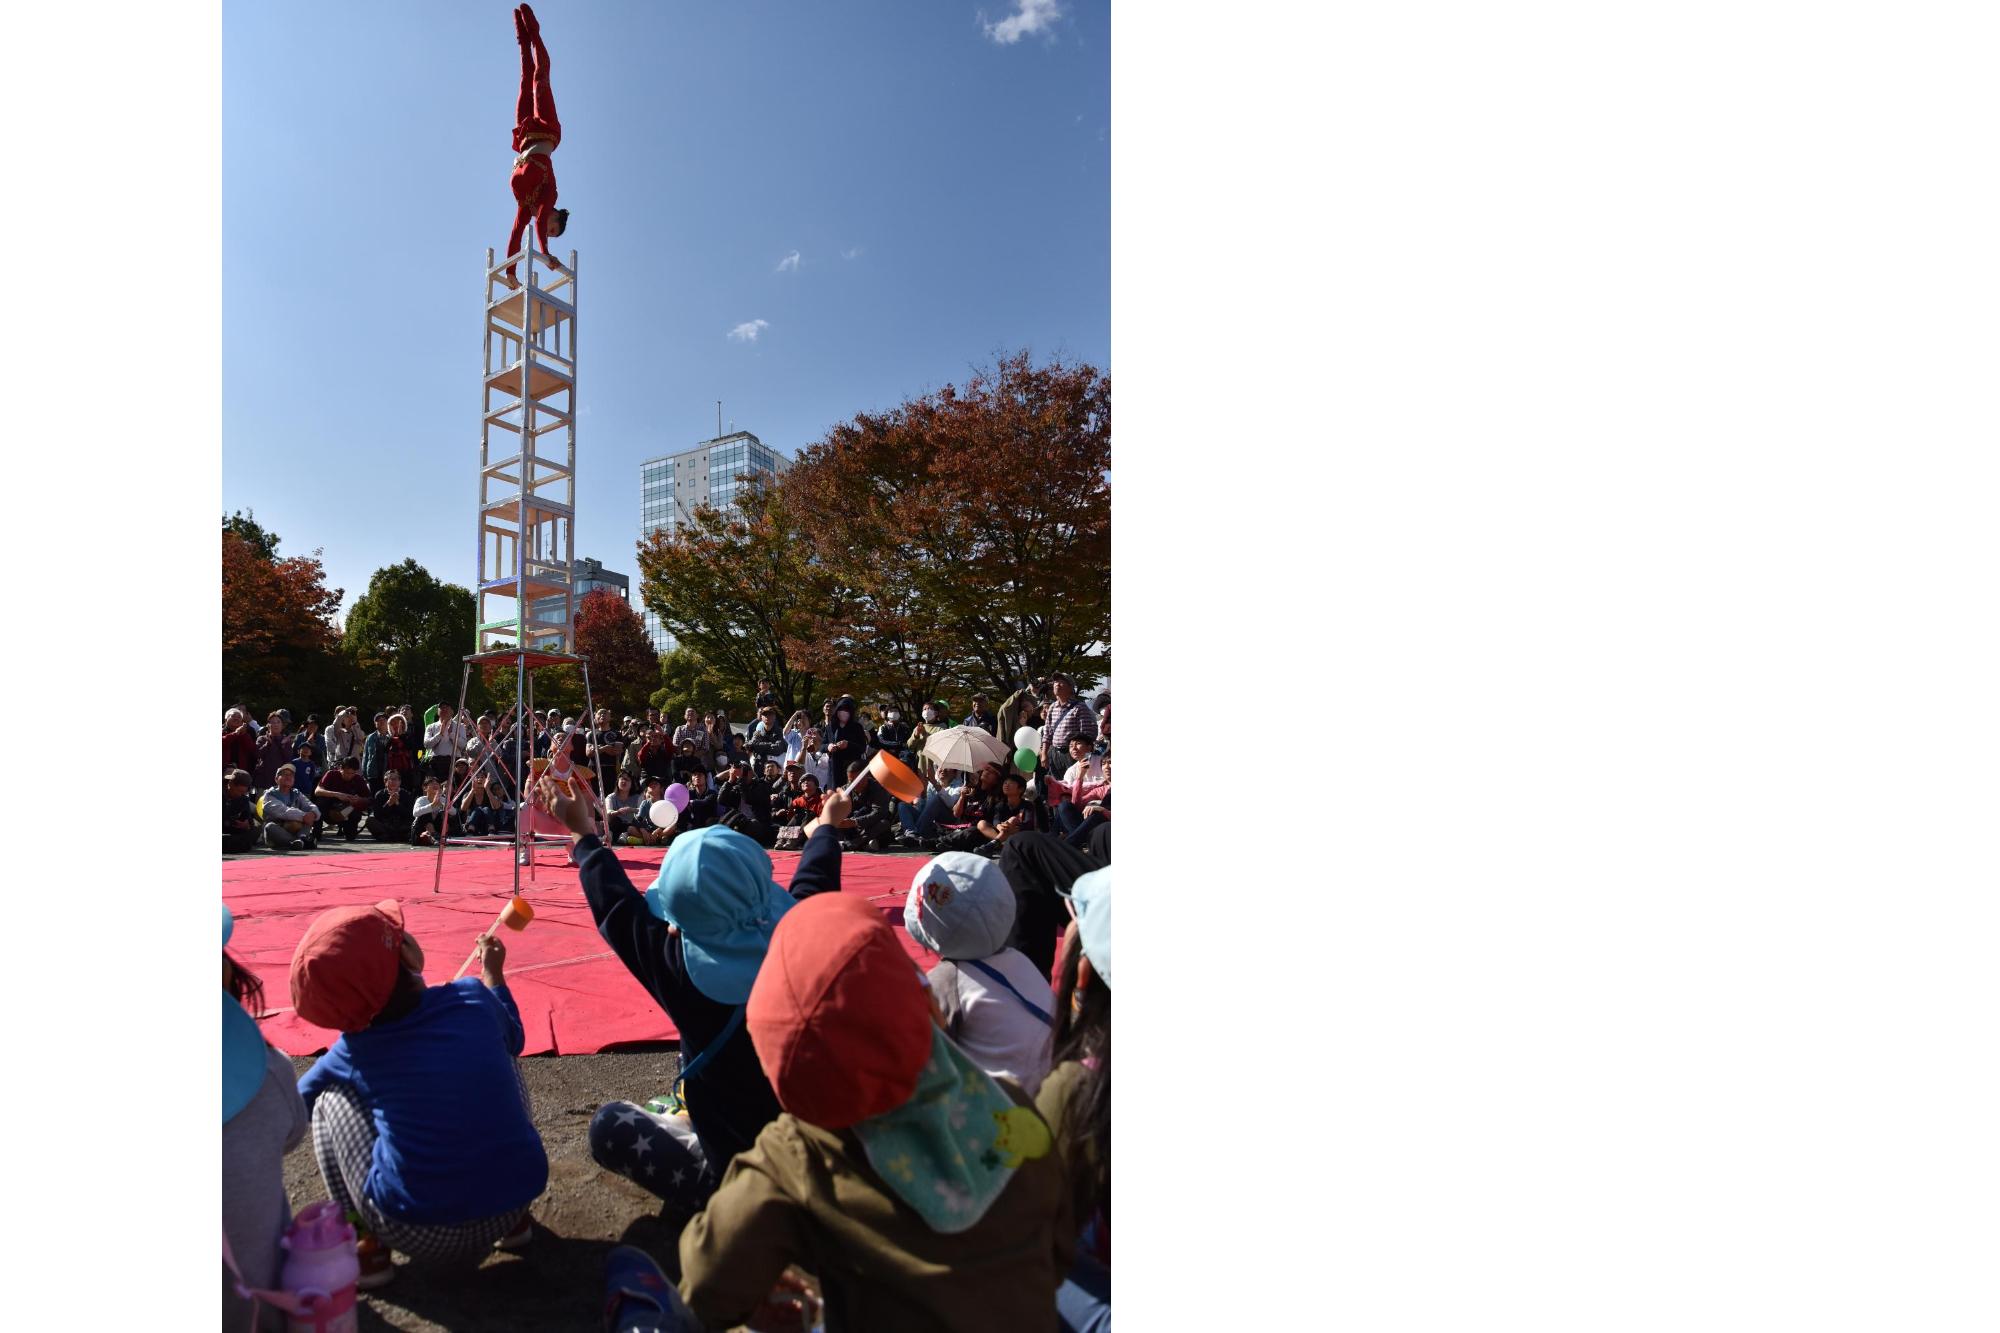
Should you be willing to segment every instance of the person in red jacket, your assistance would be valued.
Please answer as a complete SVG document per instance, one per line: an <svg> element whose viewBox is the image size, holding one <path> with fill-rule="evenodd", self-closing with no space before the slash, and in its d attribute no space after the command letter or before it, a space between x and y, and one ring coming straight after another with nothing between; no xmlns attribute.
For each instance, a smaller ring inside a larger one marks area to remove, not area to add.
<svg viewBox="0 0 2000 1333"><path fill-rule="evenodd" d="M568 210L556 208L557 187L550 154L560 145L562 132L550 84L550 61L533 10L525 3L515 10L517 38L521 48L521 80L512 146L517 154L510 182L517 206L505 253L512 256L520 247L526 226L532 218L542 253L547 254L549 237L562 235L566 228ZM511 285L515 282L516 269L510 266L507 276Z"/></svg>

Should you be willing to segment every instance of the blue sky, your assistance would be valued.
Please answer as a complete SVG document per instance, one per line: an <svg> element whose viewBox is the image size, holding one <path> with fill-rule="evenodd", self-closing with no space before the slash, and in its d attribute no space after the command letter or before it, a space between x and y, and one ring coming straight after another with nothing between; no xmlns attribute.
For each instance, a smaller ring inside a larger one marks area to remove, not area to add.
<svg viewBox="0 0 2000 1333"><path fill-rule="evenodd" d="M1109 4L1075 0L723 3L552 2L538 7L565 136L555 162L580 280L578 551L635 576L638 462L712 435L718 397L726 420L791 455L842 419L960 379L999 350L1025 346L1109 366ZM228 0L223 17L223 511L250 507L293 554L323 547L330 582L355 598L374 569L410 556L449 582L472 584L483 252L502 247L512 212L509 139L520 67L509 6L500 0L318 6ZM754 340L729 334L760 319Z"/></svg>

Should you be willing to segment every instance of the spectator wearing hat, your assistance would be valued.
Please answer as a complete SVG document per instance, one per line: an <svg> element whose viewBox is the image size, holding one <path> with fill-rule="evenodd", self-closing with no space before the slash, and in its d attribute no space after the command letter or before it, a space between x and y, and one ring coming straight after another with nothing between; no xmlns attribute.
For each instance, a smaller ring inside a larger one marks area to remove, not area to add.
<svg viewBox="0 0 2000 1333"><path fill-rule="evenodd" d="M324 771L327 765L327 746L320 719L317 714L308 714L297 735L299 740L311 745L313 762L317 765L317 771ZM303 791L311 789L302 784Z"/></svg>
<svg viewBox="0 0 2000 1333"><path fill-rule="evenodd" d="M351 752L342 758L338 767L321 778L312 793L321 814L324 827L338 827L344 839L350 842L357 837L371 806L371 794L360 772L360 759Z"/></svg>
<svg viewBox="0 0 2000 1333"><path fill-rule="evenodd" d="M234 921L226 905L223 909L222 1116L222 1227L227 1250L223 1286L224 1328L250 1328L251 1302L235 1292L236 1275L252 1289L268 1290L277 1287L283 1258L280 1240L293 1219L284 1181L284 1157L305 1135L307 1119L290 1058L265 1043L253 1015L265 1010L262 982L226 951Z"/></svg>
<svg viewBox="0 0 2000 1333"><path fill-rule="evenodd" d="M709 776L704 772L697 771L690 774L688 782L689 793L687 805L682 811L677 822L679 829L690 831L708 827L716 823L718 815L717 794L711 789Z"/></svg>
<svg viewBox="0 0 2000 1333"><path fill-rule="evenodd" d="M529 1206L547 1185L547 1160L515 1062L525 1043L520 1013L504 979L505 944L490 932L477 937L481 976L432 987L423 982L424 952L407 932L399 903L388 901L325 912L309 926L294 955L290 976L292 1001L299 1018L342 1034L298 1083L311 1115L314 1155L330 1198L359 1217L376 1245L363 1249L363 1286L384 1281L392 1248L419 1264L472 1260L498 1243L516 1249L530 1239Z"/></svg>
<svg viewBox="0 0 2000 1333"><path fill-rule="evenodd" d="M830 764L828 774L822 776L822 785L830 785L855 762L866 763L871 747L869 735L860 718L858 706L852 696L842 696L833 703L831 715L824 728L824 751Z"/></svg>
<svg viewBox="0 0 2000 1333"><path fill-rule="evenodd" d="M1045 719L1040 729L1039 756L1042 766L1056 777L1061 777L1070 765L1069 743L1072 737L1080 737L1094 744L1097 734L1097 721L1090 708L1078 698L1072 680L1061 672L1049 677L1054 699L1047 707Z"/></svg>
<svg viewBox="0 0 2000 1333"><path fill-rule="evenodd" d="M733 1327L750 1317L790 1263L812 1267L841 1326L864 1329L1004 1330L1054 1327L1053 1295L1071 1264L1076 1237L1067 1217L1068 1184L1048 1126L1019 1087L988 1075L936 1026L923 980L880 915L854 899L829 894L802 902L778 922L747 1006L746 1021L756 1054L783 1111L734 1162L727 1180L681 1234L679 1297L706 1328Z"/></svg>
<svg viewBox="0 0 2000 1333"><path fill-rule="evenodd" d="M991 734L998 736L998 719L988 706L988 698L983 694L975 694L972 698L972 709L961 725L980 728Z"/></svg>
<svg viewBox="0 0 2000 1333"><path fill-rule="evenodd" d="M265 821L264 834L267 845L276 850L308 849L317 844L319 811L312 801L295 788L295 768L289 763L276 769L274 785L264 792L261 803L261 816Z"/></svg>
<svg viewBox="0 0 2000 1333"><path fill-rule="evenodd" d="M250 795L251 774L240 768L225 775L222 818L223 852L239 853L251 851L265 836L262 823L258 820Z"/></svg>
<svg viewBox="0 0 2000 1333"><path fill-rule="evenodd" d="M1031 1095L1036 1093L1049 1069L1053 1018L1050 982L1025 956L1009 946L1016 910L1015 892L992 860L960 852L944 852L926 863L913 878L904 909L904 926L915 941L941 958L926 976L946 1034L990 1076L1011 1079Z"/></svg>
<svg viewBox="0 0 2000 1333"><path fill-rule="evenodd" d="M740 758L731 765L716 794L717 822L743 834L764 847L769 847L776 836L770 817L771 787L767 780L754 774L749 758Z"/></svg>
<svg viewBox="0 0 2000 1333"><path fill-rule="evenodd" d="M315 757L315 752L311 743L304 735L297 737L295 756L292 762L296 786L299 791L309 796L315 792L322 769Z"/></svg>
<svg viewBox="0 0 2000 1333"><path fill-rule="evenodd" d="M722 827L703 828L675 841L651 886L642 894L633 886L615 855L595 838L582 804L545 780L536 799L573 833L572 857L600 935L671 1019L680 1035L681 1063L676 1089L647 1108L617 1100L599 1108L588 1130L592 1154L598 1163L691 1212L714 1188L731 1159L748 1147L779 1110L745 1028L743 1009L772 931L797 900L840 891L840 851L832 824L845 809L844 797L828 797L828 821L810 834L788 890L774 883L769 855L743 834Z"/></svg>

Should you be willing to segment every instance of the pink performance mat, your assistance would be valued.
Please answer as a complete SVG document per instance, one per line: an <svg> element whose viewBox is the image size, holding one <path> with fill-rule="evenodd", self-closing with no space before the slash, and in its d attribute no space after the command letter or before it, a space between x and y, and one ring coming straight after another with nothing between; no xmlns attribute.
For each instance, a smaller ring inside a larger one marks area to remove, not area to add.
<svg viewBox="0 0 2000 1333"><path fill-rule="evenodd" d="M406 926L426 953L425 976L433 984L445 983L470 953L475 936L490 927L512 893L511 849L449 848L437 894L431 891L436 855L390 852L254 857L223 863L223 898L236 920L229 951L260 977L273 1013L260 1022L266 1040L289 1055L310 1055L326 1049L339 1034L303 1021L289 1007L288 973L293 952L311 920L328 908L395 898L403 905ZM524 1055L592 1054L623 1044L679 1039L668 1016L613 955L596 931L576 873L561 848L538 851L534 879L523 866L520 885L536 916L521 932L506 931L508 984L520 1009L526 1033ZM938 960L911 940L901 925L901 902L922 858L848 853L842 855L842 890L894 912L895 933L918 965L927 970ZM642 891L652 882L667 849L618 847L613 850L635 886ZM776 880L788 885L799 856L794 853L771 853Z"/></svg>

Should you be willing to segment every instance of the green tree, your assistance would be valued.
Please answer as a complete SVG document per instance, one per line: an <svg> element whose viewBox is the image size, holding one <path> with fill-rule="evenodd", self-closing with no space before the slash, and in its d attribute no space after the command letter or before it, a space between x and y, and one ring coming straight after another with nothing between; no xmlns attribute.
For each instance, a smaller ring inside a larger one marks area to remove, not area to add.
<svg viewBox="0 0 2000 1333"><path fill-rule="evenodd" d="M367 689L381 697L380 702L412 702L420 711L437 702L459 700L464 658L474 641L475 599L465 587L442 583L411 558L376 571L349 613L342 647ZM475 672L468 686L467 706L479 710L491 703L482 675Z"/></svg>
<svg viewBox="0 0 2000 1333"><path fill-rule="evenodd" d="M818 635L825 608L837 602L837 588L829 572L813 558L808 536L787 499L774 488L753 484L738 492L735 514L703 506L672 532L658 531L637 546L642 601L677 640L707 664L718 680L750 688L759 677L771 681L785 712L805 706L814 694L817 664L830 660ZM743 716L732 707L732 720Z"/></svg>
<svg viewBox="0 0 2000 1333"><path fill-rule="evenodd" d="M658 659L659 688L653 691L648 702L678 725L684 708L692 707L703 713L719 707L725 709L732 721L747 721L754 707L754 683L742 685L726 679L687 645L678 645Z"/></svg>
<svg viewBox="0 0 2000 1333"><path fill-rule="evenodd" d="M267 561L276 561L280 537L256 522L254 518L254 510L235 512L223 519L222 525L224 533L232 533L250 543L258 556Z"/></svg>

